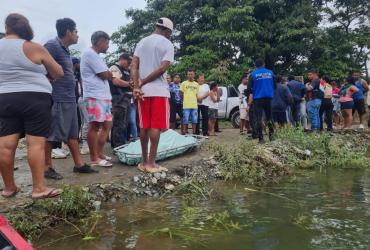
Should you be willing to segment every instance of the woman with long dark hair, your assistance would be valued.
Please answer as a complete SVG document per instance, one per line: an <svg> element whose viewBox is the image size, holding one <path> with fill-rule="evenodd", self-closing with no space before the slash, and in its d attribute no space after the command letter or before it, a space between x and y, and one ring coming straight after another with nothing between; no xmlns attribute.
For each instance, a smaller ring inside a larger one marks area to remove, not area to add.
<svg viewBox="0 0 370 250"><path fill-rule="evenodd" d="M4 183L4 187L1 195L5 198L9 198L14 196L21 190L14 182L14 163L15 153L19 139L25 135L28 147L28 161L31 169L33 185L32 198L36 199L53 197L59 194L62 190L46 187L44 179L45 157L45 149L46 137L48 137L51 118L51 97L52 87L49 81L64 75L61 65L57 64L45 48L38 44L31 41L33 38L33 31L26 17L19 14L9 14L5 21L6 37L0 40L0 154L0 170Z"/></svg>

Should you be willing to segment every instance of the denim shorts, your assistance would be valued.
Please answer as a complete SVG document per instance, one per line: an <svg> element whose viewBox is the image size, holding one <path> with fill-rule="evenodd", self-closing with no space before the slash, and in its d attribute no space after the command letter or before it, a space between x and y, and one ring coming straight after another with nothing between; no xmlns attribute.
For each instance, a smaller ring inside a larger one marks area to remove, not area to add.
<svg viewBox="0 0 370 250"><path fill-rule="evenodd" d="M191 122L192 124L196 124L198 121L198 110L196 109L183 109L183 124L187 125L188 123L189 125L189 119L191 115Z"/></svg>

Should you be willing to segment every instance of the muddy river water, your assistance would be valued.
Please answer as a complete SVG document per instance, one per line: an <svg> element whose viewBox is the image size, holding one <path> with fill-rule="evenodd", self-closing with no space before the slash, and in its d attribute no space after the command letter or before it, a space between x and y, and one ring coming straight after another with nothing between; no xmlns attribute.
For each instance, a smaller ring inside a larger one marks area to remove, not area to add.
<svg viewBox="0 0 370 250"><path fill-rule="evenodd" d="M182 249L234 249L264 249L370 249L370 171L340 171L336 170L324 171L317 170L287 178L279 184L261 188L257 187L247 187L243 184L218 182L213 187L218 197L207 201L185 202L182 197L172 197L159 200L145 199L110 205L103 205L101 209L102 218L97 228L100 236L93 240L82 240L80 236L67 238L48 246L42 245L62 236L52 232L45 235L35 246L39 249L52 249L56 250L75 249L87 250L98 249L132 249L149 250ZM63 234L69 235L68 227Z"/></svg>

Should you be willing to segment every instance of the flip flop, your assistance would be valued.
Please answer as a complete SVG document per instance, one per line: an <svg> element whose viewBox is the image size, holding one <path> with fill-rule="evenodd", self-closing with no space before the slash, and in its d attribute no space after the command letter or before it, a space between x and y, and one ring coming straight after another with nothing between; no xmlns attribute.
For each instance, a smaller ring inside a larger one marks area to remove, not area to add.
<svg viewBox="0 0 370 250"><path fill-rule="evenodd" d="M156 168L148 168L144 169L147 171L145 172L151 173L155 173L165 171L163 170L162 170L158 167L154 167Z"/></svg>
<svg viewBox="0 0 370 250"><path fill-rule="evenodd" d="M103 156L101 159L108 161L111 161L112 159L112 157L104 155Z"/></svg>
<svg viewBox="0 0 370 250"><path fill-rule="evenodd" d="M57 189L53 188L51 191L46 194L39 196L31 196L32 199L35 200L50 198L53 198L59 196L62 192L62 190L61 189Z"/></svg>
<svg viewBox="0 0 370 250"><path fill-rule="evenodd" d="M145 172L146 172L146 168L140 163L137 167L140 171Z"/></svg>
<svg viewBox="0 0 370 250"><path fill-rule="evenodd" d="M15 190L10 194L8 195L4 195L2 192L1 196L4 198L11 198L16 196L21 190L18 186L16 189L17 190Z"/></svg>
<svg viewBox="0 0 370 250"><path fill-rule="evenodd" d="M168 170L168 169L159 165L158 166L158 167L160 171L167 172Z"/></svg>
<svg viewBox="0 0 370 250"><path fill-rule="evenodd" d="M112 163L106 160L102 159L100 160L99 161L94 163L92 161L91 166L107 167L112 167L113 165Z"/></svg>

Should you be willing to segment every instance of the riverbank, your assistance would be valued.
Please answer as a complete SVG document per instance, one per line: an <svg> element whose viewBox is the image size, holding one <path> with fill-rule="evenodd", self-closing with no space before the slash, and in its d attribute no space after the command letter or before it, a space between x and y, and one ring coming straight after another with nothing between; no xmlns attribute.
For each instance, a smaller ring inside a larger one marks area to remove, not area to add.
<svg viewBox="0 0 370 250"><path fill-rule="evenodd" d="M58 168L66 178L60 182L50 182L59 186L70 185L76 185L84 188L66 189L66 195L62 195L60 203L57 198L54 204L49 202L31 203L28 197L30 176L27 176L24 159L20 158L17 162L21 167L16 173L18 183L22 183L23 193L17 198L0 202L3 214L11 210L15 224L26 211L26 218L32 218L45 223L36 227L36 232L31 233L37 223L30 221L15 226L25 234L30 233L35 240L42 231L41 226L50 227L57 222L61 223L70 222L74 220L78 221L84 217L95 218L89 213L95 210L99 210L102 204L118 204L141 197L153 197L157 199L169 194L180 194L191 199L211 198L211 193L208 187L211 180L222 179L241 182L253 186L271 183L276 183L283 177L294 173L300 168L312 168L329 166L339 168L364 168L368 167L368 161L365 157L366 145L370 138L369 134L354 132L325 134L307 134L289 129L281 131L274 142L263 145L257 145L255 141L247 140L239 135L237 130L225 129L219 136L213 138L197 151L172 159L162 162L162 165L169 169L168 173L146 174L138 172L136 168L124 166L116 161L112 169L100 169L100 174L87 176L72 174L68 167L72 164L71 159L54 161L65 168ZM75 210L79 210L80 205L85 213L75 215ZM68 208L59 204L66 204L65 200L71 203ZM88 232L81 232L81 236L88 236ZM18 182L23 178L24 182ZM50 206L55 208L50 210ZM22 154L18 153L18 157Z"/></svg>

